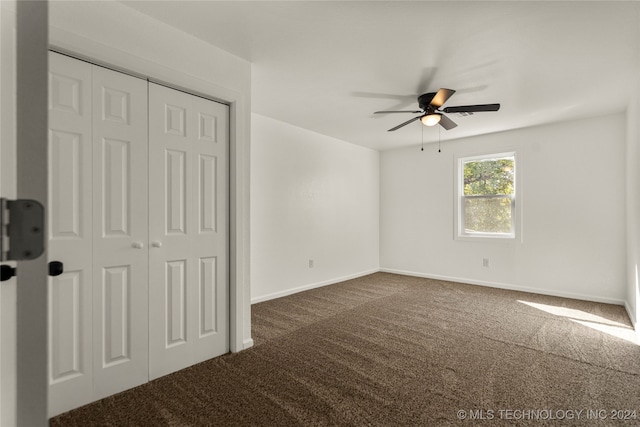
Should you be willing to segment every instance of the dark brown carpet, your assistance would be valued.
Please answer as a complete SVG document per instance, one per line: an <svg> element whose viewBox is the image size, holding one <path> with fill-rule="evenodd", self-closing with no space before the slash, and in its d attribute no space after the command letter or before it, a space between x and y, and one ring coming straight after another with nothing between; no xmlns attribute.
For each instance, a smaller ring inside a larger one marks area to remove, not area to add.
<svg viewBox="0 0 640 427"><path fill-rule="evenodd" d="M610 411L635 411L640 419L640 346L611 334L634 335L623 307L382 273L376 274L254 305L252 311L254 347L244 352L222 356L54 418L51 426L90 425L134 426L259 425L270 426L377 425L382 426L511 425L640 425L632 413ZM613 415L627 416L627 421L614 421ZM466 411L467 420L459 420L458 411Z"/></svg>

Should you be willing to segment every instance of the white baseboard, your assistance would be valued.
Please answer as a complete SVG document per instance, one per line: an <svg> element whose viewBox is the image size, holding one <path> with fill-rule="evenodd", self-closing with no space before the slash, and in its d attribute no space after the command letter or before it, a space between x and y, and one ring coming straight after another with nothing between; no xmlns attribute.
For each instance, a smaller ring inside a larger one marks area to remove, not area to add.
<svg viewBox="0 0 640 427"><path fill-rule="evenodd" d="M245 350L252 347L254 344L254 342L252 338L248 338L243 341L243 350Z"/></svg>
<svg viewBox="0 0 640 427"><path fill-rule="evenodd" d="M478 285L496 288L519 291L567 298L583 300L624 306L626 302L623 300L612 298L596 296L592 295L558 291L554 290L519 286L510 284L484 281L463 278L444 276L427 274L409 271L381 268L380 271L390 273L418 277L468 284Z"/></svg>
<svg viewBox="0 0 640 427"><path fill-rule="evenodd" d="M381 271L378 269L373 269L371 270L365 271L320 282L310 284L273 293L256 297L251 299L251 304L253 304L270 300L286 296L312 289L329 285L353 279L375 273Z"/></svg>

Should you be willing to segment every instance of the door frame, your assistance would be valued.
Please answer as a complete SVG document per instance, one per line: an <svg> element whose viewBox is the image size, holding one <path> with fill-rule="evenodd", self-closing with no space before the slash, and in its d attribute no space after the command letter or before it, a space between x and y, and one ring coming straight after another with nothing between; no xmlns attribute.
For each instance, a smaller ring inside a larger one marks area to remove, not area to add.
<svg viewBox="0 0 640 427"><path fill-rule="evenodd" d="M235 90L186 74L182 72L76 35L52 26L49 33L49 41L51 50L108 68L208 99L228 105L230 118L229 129L229 344L231 352L237 352L252 346L250 323L249 244L249 134L250 116L248 96Z"/></svg>

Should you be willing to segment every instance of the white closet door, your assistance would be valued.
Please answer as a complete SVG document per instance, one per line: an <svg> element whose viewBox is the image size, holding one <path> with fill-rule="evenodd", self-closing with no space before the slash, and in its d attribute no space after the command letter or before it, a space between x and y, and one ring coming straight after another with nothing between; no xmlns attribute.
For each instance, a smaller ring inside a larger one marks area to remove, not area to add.
<svg viewBox="0 0 640 427"><path fill-rule="evenodd" d="M146 382L148 378L148 191L147 84L142 80L51 52L49 112L50 179L48 223L49 237L49 259L63 261L65 273L49 279L49 412L51 416Z"/></svg>
<svg viewBox="0 0 640 427"><path fill-rule="evenodd" d="M48 278L49 310L49 414L56 414L92 401L92 232L91 196L92 186L92 146L91 65L57 54L50 54L49 93L49 208L47 218L49 260L63 261L64 274Z"/></svg>
<svg viewBox="0 0 640 427"><path fill-rule="evenodd" d="M149 377L153 379L227 352L229 347L228 326L228 150L228 106L161 86L149 84L149 173L151 188L149 199L150 216L149 288L150 332Z"/></svg>
<svg viewBox="0 0 640 427"><path fill-rule="evenodd" d="M99 399L146 382L148 378L148 220L148 182L147 85L146 81L93 65L93 254L93 279L94 283L93 302L93 335L94 399Z"/></svg>

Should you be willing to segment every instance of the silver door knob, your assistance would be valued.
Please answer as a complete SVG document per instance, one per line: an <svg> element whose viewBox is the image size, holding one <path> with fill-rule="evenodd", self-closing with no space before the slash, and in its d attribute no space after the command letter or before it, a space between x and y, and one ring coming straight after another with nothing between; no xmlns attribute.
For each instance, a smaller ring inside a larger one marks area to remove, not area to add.
<svg viewBox="0 0 640 427"><path fill-rule="evenodd" d="M132 245L133 248L138 249L142 249L144 248L144 244L141 242L134 242Z"/></svg>
<svg viewBox="0 0 640 427"><path fill-rule="evenodd" d="M158 241L153 241L151 245L152 245L152 247L156 248L160 248L162 246L162 242Z"/></svg>

